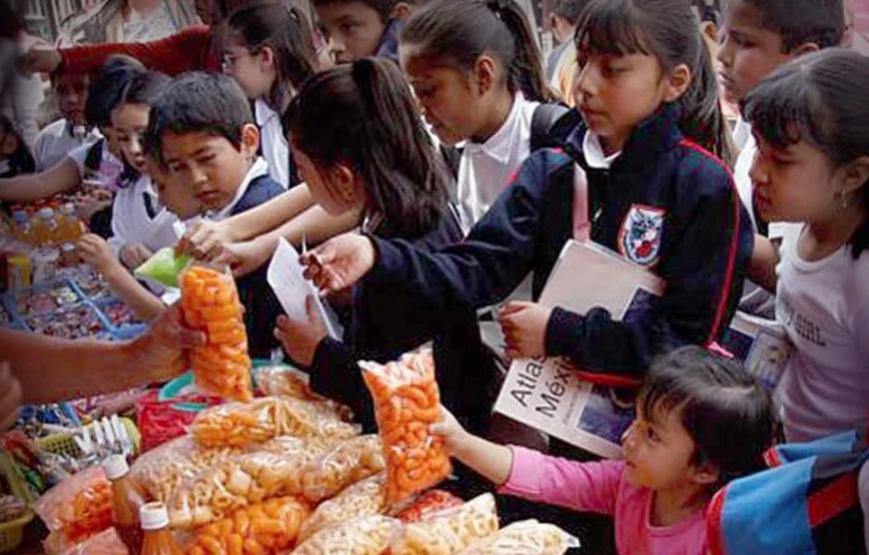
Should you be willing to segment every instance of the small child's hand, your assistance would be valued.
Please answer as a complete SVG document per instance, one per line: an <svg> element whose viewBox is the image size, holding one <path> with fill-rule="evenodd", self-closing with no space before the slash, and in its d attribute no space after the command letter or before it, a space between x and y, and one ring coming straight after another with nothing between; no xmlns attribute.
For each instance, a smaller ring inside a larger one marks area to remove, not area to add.
<svg viewBox="0 0 869 555"><path fill-rule="evenodd" d="M117 263L107 242L96 234L85 234L79 240L77 244L77 248L83 261L104 274L108 272L112 265Z"/></svg>
<svg viewBox="0 0 869 555"><path fill-rule="evenodd" d="M143 264L154 255L153 253L141 243L129 243L122 246L119 252L119 257L124 266L131 270L134 270Z"/></svg>
<svg viewBox="0 0 869 555"><path fill-rule="evenodd" d="M537 303L513 301L505 304L498 315L506 343L506 354L510 359L525 358L535 358L545 355L545 338L546 330L552 309Z"/></svg>
<svg viewBox="0 0 869 555"><path fill-rule="evenodd" d="M430 433L443 439L448 452L452 455L461 449L464 439L467 435L466 431L454 416L445 407L441 406L442 417L441 421L430 426Z"/></svg>

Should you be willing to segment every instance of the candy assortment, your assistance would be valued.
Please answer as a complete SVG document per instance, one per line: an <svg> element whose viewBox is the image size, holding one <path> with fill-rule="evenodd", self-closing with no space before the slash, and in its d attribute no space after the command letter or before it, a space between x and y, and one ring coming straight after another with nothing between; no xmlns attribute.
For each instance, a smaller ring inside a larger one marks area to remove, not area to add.
<svg viewBox="0 0 869 555"><path fill-rule="evenodd" d="M108 320L111 325L117 328L138 322L136 316L133 310L121 301L112 301L101 305L100 308Z"/></svg>
<svg viewBox="0 0 869 555"><path fill-rule="evenodd" d="M34 332L46 335L71 339L76 339L93 337L104 330L103 324L92 307L83 304L63 308L50 312L32 315L25 318L25 324Z"/></svg>
<svg viewBox="0 0 869 555"><path fill-rule="evenodd" d="M24 290L19 292L16 296L16 309L19 314L27 316L39 313L43 313L72 305L80 301L78 294L68 285L64 283L60 283L36 290Z"/></svg>

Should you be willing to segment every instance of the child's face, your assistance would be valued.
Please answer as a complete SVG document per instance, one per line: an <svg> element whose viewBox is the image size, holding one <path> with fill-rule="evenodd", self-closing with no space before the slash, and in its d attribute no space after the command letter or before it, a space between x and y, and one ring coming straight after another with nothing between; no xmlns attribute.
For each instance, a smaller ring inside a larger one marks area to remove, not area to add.
<svg viewBox="0 0 869 555"><path fill-rule="evenodd" d="M154 190L157 194L160 204L164 206L181 220L185 220L195 217L203 212L201 206L193 194L186 188L181 180L173 179L172 175L155 160L147 157L146 162L147 173L151 178Z"/></svg>
<svg viewBox="0 0 869 555"><path fill-rule="evenodd" d="M375 55L386 27L385 23L377 11L363 2L356 0L337 0L323 4L315 5L315 9L325 37L334 60L338 63L348 63L364 57Z"/></svg>
<svg viewBox="0 0 869 555"><path fill-rule="evenodd" d="M602 143L613 152L621 149L636 126L655 112L664 102L676 100L684 91L688 83L673 80L676 75L665 75L656 57L642 54L619 55L598 53L578 53L579 67L574 80L574 94L575 104L588 128L600 137Z"/></svg>
<svg viewBox="0 0 869 555"><path fill-rule="evenodd" d="M825 221L839 213L841 201L837 194L843 187L839 183L834 165L826 154L802 141L781 149L770 144L759 135L755 134L758 150L749 173L753 186L753 204L765 221L812 222Z"/></svg>
<svg viewBox="0 0 869 555"><path fill-rule="evenodd" d="M424 117L440 140L447 145L452 145L476 135L480 125L482 94L474 88L472 80L468 73L455 69L421 54L418 47L402 43L399 48L401 65L414 91Z"/></svg>
<svg viewBox="0 0 869 555"><path fill-rule="evenodd" d="M266 47L260 48L253 52L248 49L242 42L234 37L230 37L225 46L223 56L223 71L238 83L248 98L252 100L265 96L269 93L276 78L275 59L273 49Z"/></svg>
<svg viewBox="0 0 869 555"><path fill-rule="evenodd" d="M112 127L114 131L118 148L122 154L126 162L139 172L144 174L146 167L142 139L147 128L150 106L143 104L128 104L117 106L111 113Z"/></svg>
<svg viewBox="0 0 869 555"><path fill-rule="evenodd" d="M84 114L85 104L87 100L89 79L86 75L65 73L56 77L54 83L54 88L57 98L58 109L61 115L74 125L85 125L86 123Z"/></svg>
<svg viewBox="0 0 869 555"><path fill-rule="evenodd" d="M793 59L795 52L785 54L781 35L762 26L763 16L760 10L751 3L742 0L731 2L726 14L725 40L717 56L722 66L719 78L727 101L737 103L764 78L776 68Z"/></svg>
<svg viewBox="0 0 869 555"><path fill-rule="evenodd" d="M190 191L195 199L205 211L221 210L231 203L247 173L256 154L259 140L258 132L255 126L248 124L243 127L241 147L237 149L226 137L202 132L193 132L178 134L166 131L161 138L162 157L169 172L171 182L178 180Z"/></svg>
<svg viewBox="0 0 869 555"><path fill-rule="evenodd" d="M642 414L641 401L637 401L637 417L623 436L623 448L626 465L626 478L635 486L646 487L657 491L699 485L710 479L705 472L691 463L695 450L695 443L682 424L679 410L656 409L652 415Z"/></svg>
<svg viewBox="0 0 869 555"><path fill-rule="evenodd" d="M310 158L291 141L293 158L297 165L300 177L307 185L315 202L332 216L339 216L364 205L364 192L360 189L352 171L346 166L338 164L331 171L318 168Z"/></svg>

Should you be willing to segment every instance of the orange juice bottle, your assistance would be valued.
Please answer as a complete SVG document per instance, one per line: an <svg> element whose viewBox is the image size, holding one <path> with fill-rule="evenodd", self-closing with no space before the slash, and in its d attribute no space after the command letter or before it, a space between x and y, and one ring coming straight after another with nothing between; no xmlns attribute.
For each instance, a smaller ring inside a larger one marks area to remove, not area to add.
<svg viewBox="0 0 869 555"><path fill-rule="evenodd" d="M104 460L103 467L107 477L112 482L112 521L121 539L127 546L131 554L140 552L142 545L142 533L139 521L139 511L144 502L144 497L130 476L126 458L122 455L113 455Z"/></svg>
<svg viewBox="0 0 869 555"><path fill-rule="evenodd" d="M144 535L144 541L140 555L185 555L183 551L174 540L168 528L169 522L166 506L159 502L154 502L143 505L140 510L140 519Z"/></svg>
<svg viewBox="0 0 869 555"><path fill-rule="evenodd" d="M71 203L65 203L60 208L58 227L58 242L61 243L75 242L80 238L83 233L81 222L76 215L75 206Z"/></svg>
<svg viewBox="0 0 869 555"><path fill-rule="evenodd" d="M56 243L58 236L58 226L53 209L49 207L45 207L38 211L33 227L33 233L35 240L35 244L39 246L49 246Z"/></svg>

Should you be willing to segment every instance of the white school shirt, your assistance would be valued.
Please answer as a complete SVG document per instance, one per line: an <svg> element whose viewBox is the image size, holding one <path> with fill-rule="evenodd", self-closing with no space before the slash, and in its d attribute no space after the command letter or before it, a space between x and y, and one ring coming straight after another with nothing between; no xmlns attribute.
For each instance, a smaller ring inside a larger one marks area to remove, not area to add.
<svg viewBox="0 0 869 555"><path fill-rule="evenodd" d="M460 221L463 233L467 234L473 226L486 213L497 198L507 188L509 178L514 175L522 163L530 155L530 143L533 114L539 103L525 100L521 94L517 93L512 107L507 119L498 131L482 144L469 141L455 145L462 150L458 173L457 196Z"/></svg>
<svg viewBox="0 0 869 555"><path fill-rule="evenodd" d="M88 129L81 125L83 134L74 134L67 119L61 118L44 127L37 135L33 151L37 172L47 170L62 160L70 153L83 145L90 146L102 137L100 133L95 127Z"/></svg>
<svg viewBox="0 0 869 555"><path fill-rule="evenodd" d="M598 214L588 214L588 185L586 171L578 164L574 162L574 188L572 212L573 228L573 238L580 242L585 242L590 238L591 228ZM586 162L590 168L602 170L609 170L617 158L621 155L621 151L615 152L607 157L597 135L588 130L583 139L583 154Z"/></svg>
<svg viewBox="0 0 869 555"><path fill-rule="evenodd" d="M178 217L160 205L149 176L141 176L133 185L118 189L113 202L112 219L112 237L107 241L116 257L124 244L141 243L152 252L174 244L177 240L173 227ZM148 213L145 202L146 194L157 214L152 218Z"/></svg>
<svg viewBox="0 0 869 555"><path fill-rule="evenodd" d="M238 189L232 201L225 207L218 211L206 211L205 218L212 221L220 221L229 218L234 208L240 201L247 191L251 182L255 179L263 176L270 175L268 163L262 157L258 157L248 171Z"/></svg>
<svg viewBox="0 0 869 555"><path fill-rule="evenodd" d="M108 147L108 141L103 141L102 146L102 154L100 166L94 175L90 175L90 170L86 170L85 164L89 151L93 145L83 145L76 148L66 155L76 164L79 175L82 180L93 177L100 182L102 187L114 192L117 188L117 184L120 177L124 170L124 165L122 161L111 153Z"/></svg>
<svg viewBox="0 0 869 555"><path fill-rule="evenodd" d="M254 104L254 108L257 125L260 129L262 138L262 154L268 164L268 174L286 189L289 185L289 146L282 125L280 115L270 107L262 99L257 99Z"/></svg>
<svg viewBox="0 0 869 555"><path fill-rule="evenodd" d="M845 246L823 260L809 262L800 258L797 251L798 236L787 236L782 243L777 285L776 318L783 326L794 349L788 361L777 391L787 440L801 442L856 428L865 430L869 419L869 253L864 252L858 260L853 259L850 246Z"/></svg>

